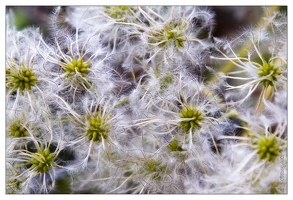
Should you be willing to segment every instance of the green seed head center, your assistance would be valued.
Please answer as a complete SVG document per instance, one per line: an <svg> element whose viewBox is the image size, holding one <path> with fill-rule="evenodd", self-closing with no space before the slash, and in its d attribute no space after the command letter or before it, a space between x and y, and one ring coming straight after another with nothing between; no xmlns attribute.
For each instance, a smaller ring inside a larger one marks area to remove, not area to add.
<svg viewBox="0 0 293 200"><path fill-rule="evenodd" d="M266 159L273 162L276 158L277 157L280 155L279 150L280 152L280 148L277 142L277 138L275 136L271 136L267 137L263 136L262 138L258 139L257 143L256 141L256 146L257 152L259 155L260 159Z"/></svg>
<svg viewBox="0 0 293 200"><path fill-rule="evenodd" d="M45 151L40 150L36 153L33 154L33 159L28 162L31 163L32 163L35 171L41 173L45 173L50 171L51 167L56 166L55 162L54 161L55 157L53 153L50 153L49 149L48 147Z"/></svg>
<svg viewBox="0 0 293 200"><path fill-rule="evenodd" d="M182 147L180 145L178 140L174 139L175 140L171 140L173 141L169 143L167 147L168 147L169 151L170 152L179 151L183 151Z"/></svg>
<svg viewBox="0 0 293 200"><path fill-rule="evenodd" d="M170 85L173 81L173 78L171 74L169 74L167 75L161 79L160 84L161 82L161 86L160 89L163 90L167 88L169 84Z"/></svg>
<svg viewBox="0 0 293 200"><path fill-rule="evenodd" d="M180 123L180 127L182 127L186 133L187 132L191 130L189 129L193 130L197 130L201 128L201 123L204 119L204 117L202 113L200 111L193 107L185 106L181 112L180 116L182 120Z"/></svg>
<svg viewBox="0 0 293 200"><path fill-rule="evenodd" d="M7 87L13 91L15 91L18 89L22 92L25 90L31 90L32 87L37 85L36 84L36 83L38 80L35 75L35 72L34 72L30 69L24 67L24 65L22 65L22 68L15 72L14 72L10 70L6 70L6 73Z"/></svg>
<svg viewBox="0 0 293 200"><path fill-rule="evenodd" d="M128 14L132 14L131 13L129 6L108 6L104 7L106 8L105 12L112 18L114 19L126 21L125 16L130 15Z"/></svg>
<svg viewBox="0 0 293 200"><path fill-rule="evenodd" d="M276 82L279 75L283 74L281 73L283 72L279 71L278 67L275 66L269 63L264 63L264 65L259 69L258 74L260 78L267 77L260 82L262 82L264 87L273 86L274 86L274 82Z"/></svg>
<svg viewBox="0 0 293 200"><path fill-rule="evenodd" d="M168 46L172 44L177 48L181 48L184 47L184 42L186 41L185 32L186 31L188 26L182 21L183 22L180 21L176 24L175 25L173 21L171 25L169 24L165 25L165 27L161 29L155 31L150 33L149 39L149 43L152 44L158 44L159 47L164 47Z"/></svg>
<svg viewBox="0 0 293 200"><path fill-rule="evenodd" d="M88 126L86 136L87 136L89 140L91 140L95 142L97 141L102 142L102 139L107 139L108 137L108 133L110 132L110 128L108 124L107 119L103 118L99 113L97 116L92 116L88 122Z"/></svg>
<svg viewBox="0 0 293 200"><path fill-rule="evenodd" d="M88 62L84 62L81 57L77 60L76 61L73 57L71 63L66 63L68 64L62 67L65 69L67 77L72 77L76 75L77 73L81 75L83 78L89 71L89 67L90 63Z"/></svg>
<svg viewBox="0 0 293 200"><path fill-rule="evenodd" d="M167 169L167 166L162 164L162 161L160 160L150 159L144 163L144 168L146 172L146 174L151 176L151 179L156 180L161 180L164 173L166 173Z"/></svg>
<svg viewBox="0 0 293 200"><path fill-rule="evenodd" d="M18 138L23 137L29 136L29 134L26 128L22 125L21 126L21 122L18 120L16 121L10 125L9 130L10 128L10 134L8 134L12 137Z"/></svg>

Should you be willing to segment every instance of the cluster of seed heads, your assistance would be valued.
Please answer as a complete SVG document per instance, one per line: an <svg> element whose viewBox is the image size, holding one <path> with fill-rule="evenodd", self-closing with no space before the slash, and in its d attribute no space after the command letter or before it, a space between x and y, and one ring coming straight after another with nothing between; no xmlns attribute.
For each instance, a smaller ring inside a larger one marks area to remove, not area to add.
<svg viewBox="0 0 293 200"><path fill-rule="evenodd" d="M9 172L6 187L17 193L48 193L56 188L56 181L64 180L64 176L70 176L69 183L73 193L95 189L99 192L168 193L184 192L195 193L203 191L222 192L247 191L242 186L253 180L254 184L249 185L251 191L263 190L263 184L270 193L278 193L280 189L280 182L275 174L282 154L286 146L286 119L279 120L271 112L280 112L267 106L273 104L283 112L287 109L277 103L281 101L270 88L283 92L287 80L283 63L288 62L277 54L268 59L262 45L262 37L248 38L258 32L253 29L243 33L239 42L252 55L238 56L243 54L234 51L234 41L213 37L213 13L201 7L185 6L180 7L156 6L126 6L80 7L76 6L68 9L57 8L53 19L53 39L50 43L35 31L22 32L14 30L9 30L16 35L14 39L8 38L9 46L7 56L6 80L7 116L9 122L7 128L7 168ZM264 110L256 109L261 116L254 121L253 108L249 99L258 92L262 88L258 106ZM17 46L18 43L30 43L29 52ZM222 60L235 66L231 70L221 66ZM262 64L252 61L256 55L261 60ZM282 44L278 43L277 38L273 38L278 48L282 49ZM275 100L266 99L270 91ZM63 12L67 13L65 18L58 18ZM242 37L254 43L245 43ZM25 115L25 120L19 117L20 113ZM266 178L267 169L271 176ZM263 54L269 62L263 61ZM27 66L20 63L34 63ZM244 101L237 102L245 95ZM258 133L269 132L266 136ZM239 90L242 94L232 91ZM247 158L240 158L246 154Z"/></svg>

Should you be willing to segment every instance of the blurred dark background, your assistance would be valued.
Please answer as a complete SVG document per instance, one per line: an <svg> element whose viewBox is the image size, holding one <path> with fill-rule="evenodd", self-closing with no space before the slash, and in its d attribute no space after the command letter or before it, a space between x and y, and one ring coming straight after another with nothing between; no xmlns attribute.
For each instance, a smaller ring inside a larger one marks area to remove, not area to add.
<svg viewBox="0 0 293 200"><path fill-rule="evenodd" d="M48 22L50 22L50 16L54 10L54 6L7 6L6 9L6 13L7 13L12 10L15 18L15 25L18 30L20 30L30 26L37 27L39 27L46 37L47 34L48 36Z"/></svg>

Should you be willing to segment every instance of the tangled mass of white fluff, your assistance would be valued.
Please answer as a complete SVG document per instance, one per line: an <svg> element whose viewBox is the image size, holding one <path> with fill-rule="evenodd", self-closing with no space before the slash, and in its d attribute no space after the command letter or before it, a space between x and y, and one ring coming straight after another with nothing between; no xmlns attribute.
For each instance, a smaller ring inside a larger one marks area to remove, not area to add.
<svg viewBox="0 0 293 200"><path fill-rule="evenodd" d="M38 29L32 28L17 31L9 22L11 16L7 14L6 50L6 193L56 193L62 182L67 193L115 193L212 194L237 193L242 194L287 193L287 15L278 11L271 13L264 7L264 16L258 25L242 31L236 38L228 39L213 37L214 15L206 8L192 6L84 6L76 7L57 8L52 16L51 37L44 40Z"/></svg>

